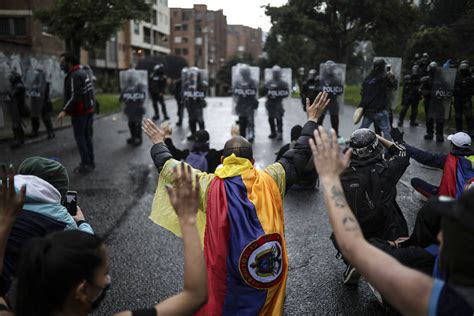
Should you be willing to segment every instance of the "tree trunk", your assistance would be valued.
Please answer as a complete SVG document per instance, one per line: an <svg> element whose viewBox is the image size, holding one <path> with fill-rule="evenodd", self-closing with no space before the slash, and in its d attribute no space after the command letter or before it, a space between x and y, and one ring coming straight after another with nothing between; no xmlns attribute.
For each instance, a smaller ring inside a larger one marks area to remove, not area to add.
<svg viewBox="0 0 474 316"><path fill-rule="evenodd" d="M72 54L80 60L81 43L78 41L74 39L66 39L65 42L66 50L67 52Z"/></svg>

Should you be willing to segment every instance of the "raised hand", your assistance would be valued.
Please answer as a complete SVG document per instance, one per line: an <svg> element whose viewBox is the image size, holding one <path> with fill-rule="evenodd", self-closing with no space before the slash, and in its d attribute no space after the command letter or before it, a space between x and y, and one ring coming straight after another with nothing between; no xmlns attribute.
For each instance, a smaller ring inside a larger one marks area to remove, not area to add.
<svg viewBox="0 0 474 316"><path fill-rule="evenodd" d="M331 136L330 138L323 127L319 126L317 130L314 131L314 139L310 139L309 142L313 156L313 160L318 174L322 181L326 178L331 178L338 177L348 165L351 155L351 148L343 155L341 155L338 142L337 141L337 136L333 128L331 131Z"/></svg>
<svg viewBox="0 0 474 316"><path fill-rule="evenodd" d="M163 142L164 138L165 138L165 134L163 130L157 127L153 121L149 119L144 119L143 122L142 129L148 137L153 144L157 144Z"/></svg>
<svg viewBox="0 0 474 316"><path fill-rule="evenodd" d="M2 181L0 191L0 226L3 228L8 229L12 226L15 221L17 216L22 209L25 200L26 190L26 186L22 186L18 195L15 191L14 180L14 174L13 167L11 164L7 173L5 165L2 165L1 178Z"/></svg>
<svg viewBox="0 0 474 316"><path fill-rule="evenodd" d="M328 94L325 92L320 92L315 99L312 105L310 102L309 98L306 98L306 110L308 115L308 119L310 120L317 121L324 111L326 107L330 101L330 99L328 99Z"/></svg>
<svg viewBox="0 0 474 316"><path fill-rule="evenodd" d="M165 138L173 136L172 135L172 129L168 121L166 122L161 123L160 128L164 133L165 137Z"/></svg>
<svg viewBox="0 0 474 316"><path fill-rule="evenodd" d="M177 215L181 221L192 222L196 222L196 216L200 201L200 188L197 174L195 177L195 182L193 187L193 177L191 167L183 163L182 163L173 170L174 176L174 186L167 186L168 195Z"/></svg>

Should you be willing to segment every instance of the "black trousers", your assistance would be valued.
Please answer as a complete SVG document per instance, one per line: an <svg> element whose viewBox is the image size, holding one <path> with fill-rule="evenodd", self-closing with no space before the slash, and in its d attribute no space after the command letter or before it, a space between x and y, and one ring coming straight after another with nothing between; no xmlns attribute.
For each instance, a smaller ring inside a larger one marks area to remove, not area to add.
<svg viewBox="0 0 474 316"><path fill-rule="evenodd" d="M435 122L436 124L436 135L439 136L443 136L444 128L444 118L440 119L429 118L428 114L429 112L429 100L427 103L425 99L424 105L426 118L426 133L429 135L433 135L435 131Z"/></svg>
<svg viewBox="0 0 474 316"><path fill-rule="evenodd" d="M168 117L166 105L164 101L164 96L162 95L152 95L152 104L155 114L155 116L160 117L160 114L158 108L158 103L160 103L163 116L166 118Z"/></svg>
<svg viewBox="0 0 474 316"><path fill-rule="evenodd" d="M409 109L411 108L410 123L412 124L416 123L416 122L418 111L419 100L415 99L407 101L406 104L402 104L402 109L399 116L399 122L403 123L405 117Z"/></svg>
<svg viewBox="0 0 474 316"><path fill-rule="evenodd" d="M200 130L204 130L205 128L204 120L202 119L189 119L189 127L192 134L193 135L196 133L198 125Z"/></svg>
<svg viewBox="0 0 474 316"><path fill-rule="evenodd" d="M177 115L179 119L180 124L181 123L183 119L184 113L184 104L181 99L182 98L175 98L177 103Z"/></svg>
<svg viewBox="0 0 474 316"><path fill-rule="evenodd" d="M280 133L284 132L283 131L283 122L282 117L269 117L269 125L270 123L271 134L276 134L277 130Z"/></svg>
<svg viewBox="0 0 474 316"><path fill-rule="evenodd" d="M92 139L93 113L87 115L81 116L71 117L71 121L73 129L75 140L80 154L81 160L81 165L95 165L94 157L94 153Z"/></svg>
<svg viewBox="0 0 474 316"><path fill-rule="evenodd" d="M467 130L469 132L474 132L474 126L472 108L472 103L471 98L455 98L454 101L455 118L456 124L456 131L458 132L463 131L463 116L465 117Z"/></svg>
<svg viewBox="0 0 474 316"><path fill-rule="evenodd" d="M142 121L129 121L128 123L129 131L130 129L131 138L136 139L142 141Z"/></svg>
<svg viewBox="0 0 474 316"><path fill-rule="evenodd" d="M330 115L331 125L331 126L335 131L338 137L339 135L339 116L337 115ZM326 115L325 113L317 120L318 125L322 125Z"/></svg>

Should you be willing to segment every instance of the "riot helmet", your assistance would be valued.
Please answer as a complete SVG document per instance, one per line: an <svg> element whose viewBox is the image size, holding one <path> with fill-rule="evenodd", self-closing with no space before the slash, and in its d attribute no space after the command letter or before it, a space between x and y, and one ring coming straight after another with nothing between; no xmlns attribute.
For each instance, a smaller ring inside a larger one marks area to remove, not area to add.
<svg viewBox="0 0 474 316"><path fill-rule="evenodd" d="M381 158L384 151L384 147L382 145L379 141L375 133L369 129L365 128L361 128L353 132L350 138L350 146L352 149L352 160L357 161L365 161L377 160Z"/></svg>
<svg viewBox="0 0 474 316"><path fill-rule="evenodd" d="M282 75L281 70L281 68L277 65L276 65L272 67L272 76L274 80L280 80Z"/></svg>
<svg viewBox="0 0 474 316"><path fill-rule="evenodd" d="M418 75L420 73L420 69L419 65L415 64L412 67L412 75Z"/></svg>
<svg viewBox="0 0 474 316"><path fill-rule="evenodd" d="M249 80L251 77L251 71L249 66L245 64L240 67L240 74L244 80Z"/></svg>
<svg viewBox="0 0 474 316"><path fill-rule="evenodd" d="M162 64L156 64L153 69L154 72L158 74L162 74L163 72L164 65Z"/></svg>
<svg viewBox="0 0 474 316"><path fill-rule="evenodd" d="M422 56L424 58L429 59L429 54L426 52L424 52Z"/></svg>
<svg viewBox="0 0 474 316"><path fill-rule="evenodd" d="M432 62L428 65L427 70L429 73L433 73L433 75L435 70L438 66L438 64L437 63L433 61L434 62Z"/></svg>
<svg viewBox="0 0 474 316"><path fill-rule="evenodd" d="M467 60L465 60L461 62L459 66L459 70L462 71L469 71L470 67L470 66Z"/></svg>
<svg viewBox="0 0 474 316"><path fill-rule="evenodd" d="M317 74L317 71L314 69L310 69L308 75L308 80L316 79L315 78Z"/></svg>
<svg viewBox="0 0 474 316"><path fill-rule="evenodd" d="M410 75L405 75L404 77L404 81L410 81L411 78Z"/></svg>

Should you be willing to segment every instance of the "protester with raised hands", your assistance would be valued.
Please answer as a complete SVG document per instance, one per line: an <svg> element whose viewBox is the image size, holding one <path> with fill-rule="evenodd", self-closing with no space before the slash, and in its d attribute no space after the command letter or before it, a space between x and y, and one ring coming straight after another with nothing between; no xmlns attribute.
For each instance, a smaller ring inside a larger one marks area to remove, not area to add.
<svg viewBox="0 0 474 316"><path fill-rule="evenodd" d="M472 272L474 227L474 218L470 209L474 200L474 191L470 190L461 197L459 201L434 200L430 201L433 211L443 214L441 232L437 235L442 245L442 269L446 281L436 279L402 265L395 259L369 244L364 238L360 227L345 198L340 179L340 175L348 165L351 155L351 149L342 156L337 141L337 136L333 130L330 137L323 128L319 127L310 141L314 162L324 189L324 197L330 222L334 231L335 237L345 258L358 269L368 282L387 300L404 315L472 315L474 308L474 272Z"/></svg>
<svg viewBox="0 0 474 316"><path fill-rule="evenodd" d="M3 269L4 256L9 236L11 229L15 222L18 215L22 209L25 200L26 190L26 185L22 186L17 194L15 190L14 179L14 172L11 164L7 173L6 166L2 164L0 190L0 275ZM0 297L0 315L3 315L9 309L4 299Z"/></svg>
<svg viewBox="0 0 474 316"><path fill-rule="evenodd" d="M111 284L108 268L107 251L102 239L98 236L75 230L64 231L33 240L23 250L18 276L15 312L15 316L26 316L39 315L44 316L67 315L85 316L100 306ZM152 308L140 310L123 312L116 315L125 316L191 315L207 301L207 291L206 270L196 225L196 215L199 203L199 183L193 180L190 168L183 165L173 171L173 187L168 187L168 195L178 217L184 244L184 288L182 292L163 301ZM12 217L22 207L16 206L21 202L9 203L15 207L4 212L4 195L2 190L0 216ZM4 227L3 220L0 227ZM24 196L23 190L20 197Z"/></svg>

